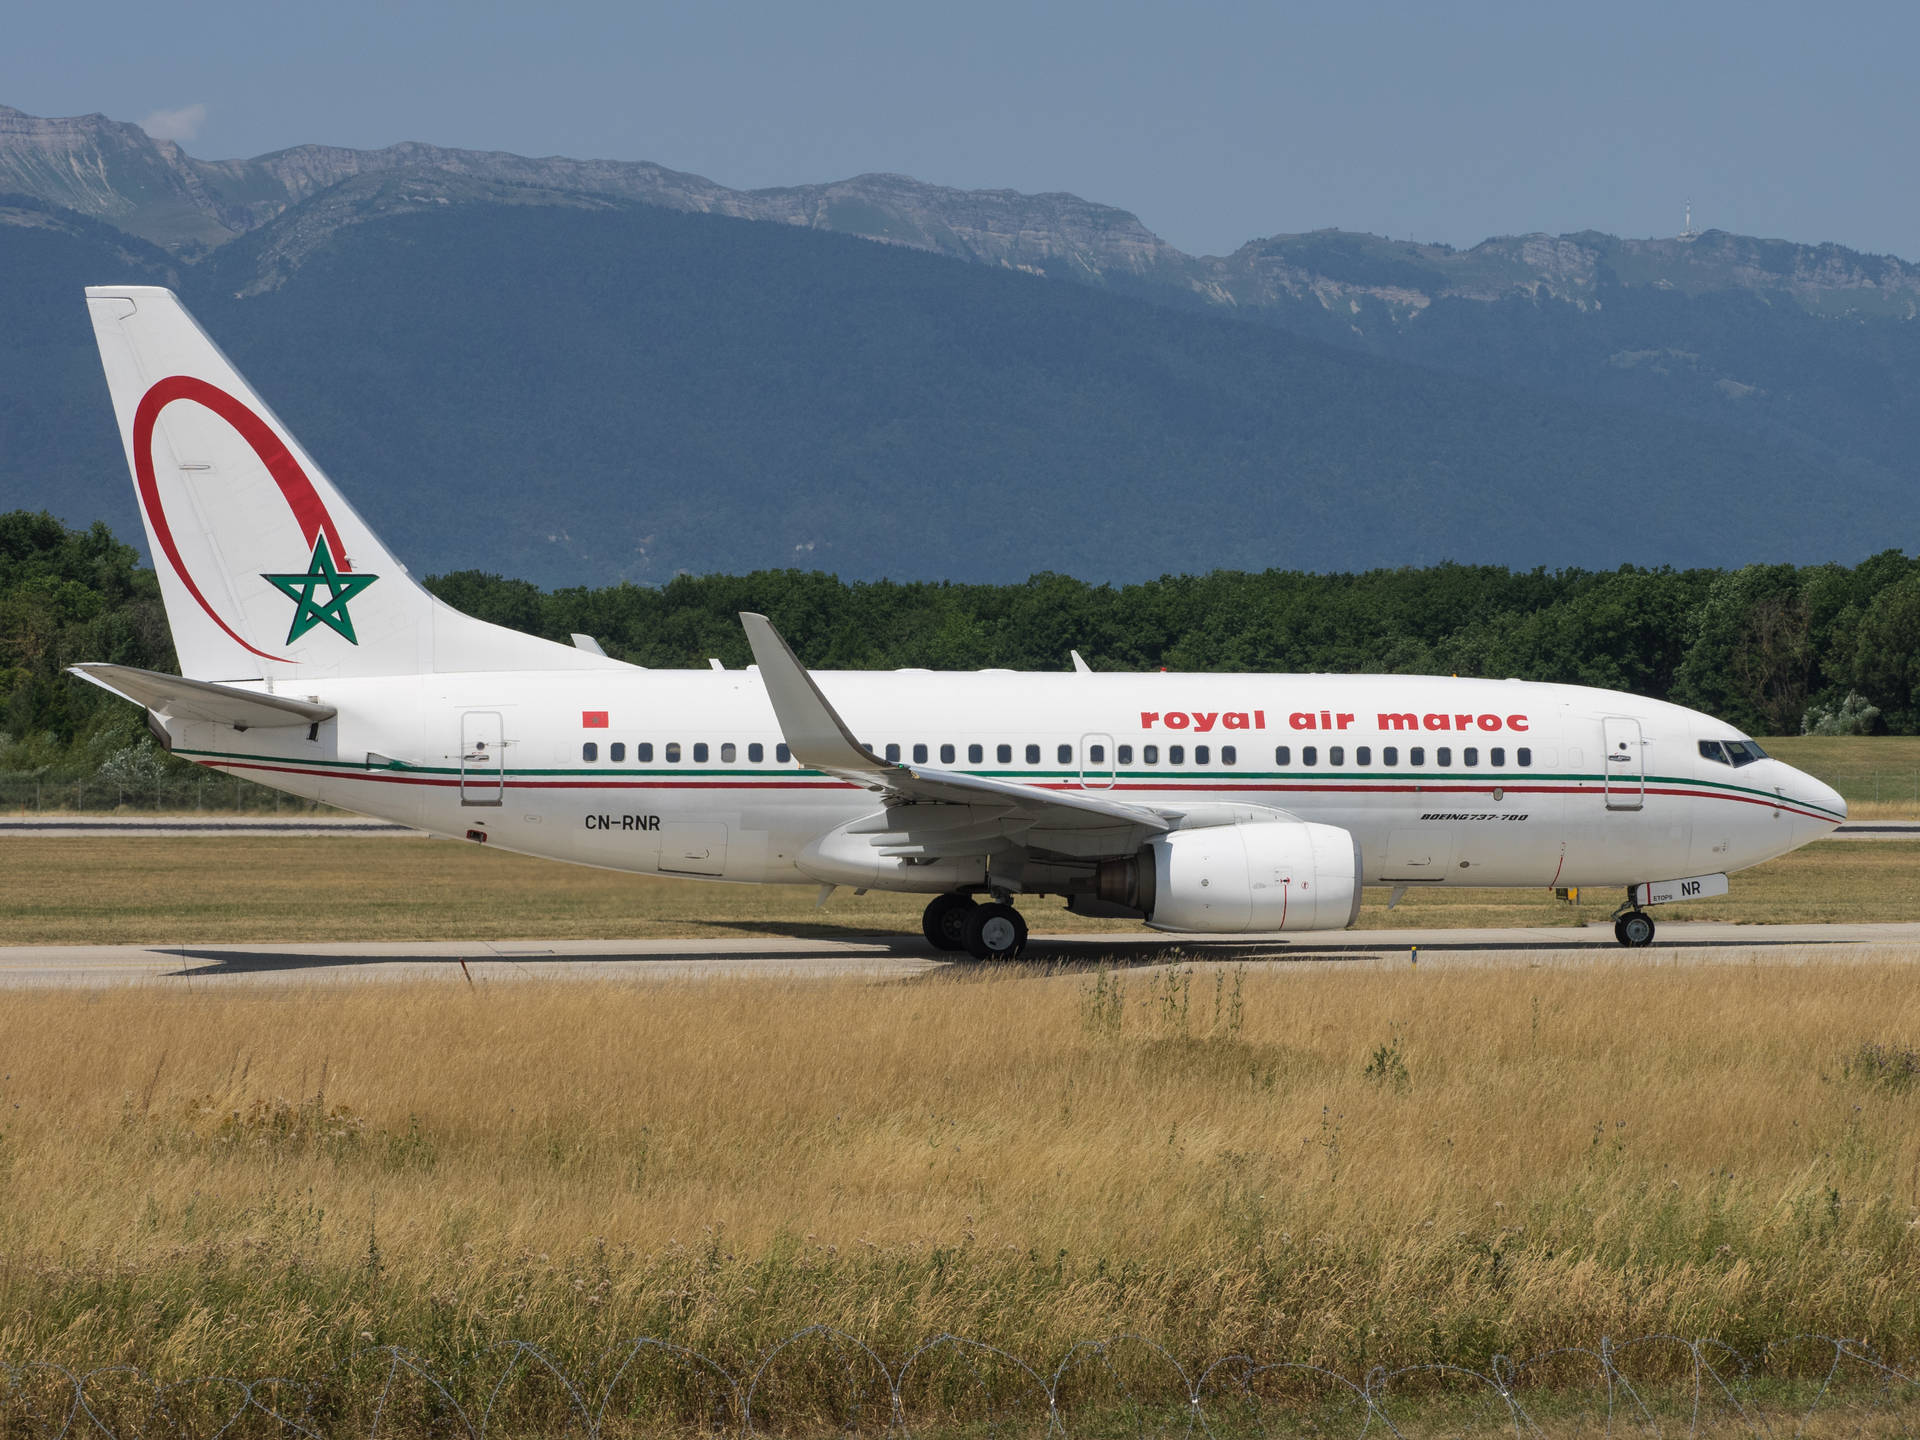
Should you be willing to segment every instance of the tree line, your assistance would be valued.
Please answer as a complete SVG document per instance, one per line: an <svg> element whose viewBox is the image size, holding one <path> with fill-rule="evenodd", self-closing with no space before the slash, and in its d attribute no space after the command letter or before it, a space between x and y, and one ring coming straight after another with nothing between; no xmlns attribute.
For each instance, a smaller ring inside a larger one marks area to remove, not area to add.
<svg viewBox="0 0 1920 1440"><path fill-rule="evenodd" d="M426 585L456 609L565 643L574 632L593 636L611 655L650 667L744 666L751 659L736 613L749 608L769 613L805 662L821 668L1066 669L1073 648L1096 670L1450 673L1584 684L1664 698L1714 714L1757 736L1837 729L1920 734L1920 561L1891 549L1854 565L1753 565L1737 569L1525 570L1454 564L1342 574L1218 571L1113 587L1047 573L1010 585L845 580L804 570L680 577L659 588L630 584L545 591L527 582L469 570L429 578ZM73 530L45 512L0 513L0 772L68 780L101 772L156 773L175 762L152 753L137 710L61 673L67 664L100 660L171 671L175 662L154 574L104 523Z"/></svg>

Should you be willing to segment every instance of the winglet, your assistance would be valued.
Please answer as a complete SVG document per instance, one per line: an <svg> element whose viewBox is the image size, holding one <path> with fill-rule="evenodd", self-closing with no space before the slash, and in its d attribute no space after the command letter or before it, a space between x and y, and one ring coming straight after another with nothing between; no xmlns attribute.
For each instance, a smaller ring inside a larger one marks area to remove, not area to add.
<svg viewBox="0 0 1920 1440"><path fill-rule="evenodd" d="M839 716L766 616L753 612L741 612L740 618L785 740L795 760L807 767L838 773L852 772L875 773L893 768L860 744Z"/></svg>

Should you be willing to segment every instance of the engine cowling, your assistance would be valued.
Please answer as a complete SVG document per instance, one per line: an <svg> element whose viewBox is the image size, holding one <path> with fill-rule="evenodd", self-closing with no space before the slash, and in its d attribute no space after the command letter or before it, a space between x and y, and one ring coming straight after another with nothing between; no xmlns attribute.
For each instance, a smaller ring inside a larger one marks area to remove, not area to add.
<svg viewBox="0 0 1920 1440"><path fill-rule="evenodd" d="M1156 929L1218 934L1339 929L1351 925L1359 912L1363 868L1357 841L1351 832L1334 826L1299 822L1256 822L1178 830L1155 838L1144 847L1137 861L1135 902Z"/></svg>

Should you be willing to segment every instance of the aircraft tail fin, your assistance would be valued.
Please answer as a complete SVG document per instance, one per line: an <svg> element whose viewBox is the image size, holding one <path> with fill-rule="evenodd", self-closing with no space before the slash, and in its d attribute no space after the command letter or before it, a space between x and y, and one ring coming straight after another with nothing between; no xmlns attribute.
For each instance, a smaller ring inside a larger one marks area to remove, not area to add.
<svg viewBox="0 0 1920 1440"><path fill-rule="evenodd" d="M87 301L183 676L204 680L415 674L432 671L613 667L621 663L482 622L452 611L414 581L170 291L156 286L87 287Z"/></svg>

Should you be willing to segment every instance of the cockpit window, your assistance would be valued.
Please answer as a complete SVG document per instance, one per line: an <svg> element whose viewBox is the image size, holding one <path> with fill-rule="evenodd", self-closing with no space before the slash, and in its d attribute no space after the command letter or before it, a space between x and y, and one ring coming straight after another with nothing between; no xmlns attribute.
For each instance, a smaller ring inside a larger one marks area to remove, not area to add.
<svg viewBox="0 0 1920 1440"><path fill-rule="evenodd" d="M1722 764L1730 763L1720 742L1711 740L1703 740L1698 742L1698 751L1703 758Z"/></svg>
<svg viewBox="0 0 1920 1440"><path fill-rule="evenodd" d="M1723 743L1730 763L1737 768L1765 758L1765 754L1758 745L1751 741L1730 740Z"/></svg>

